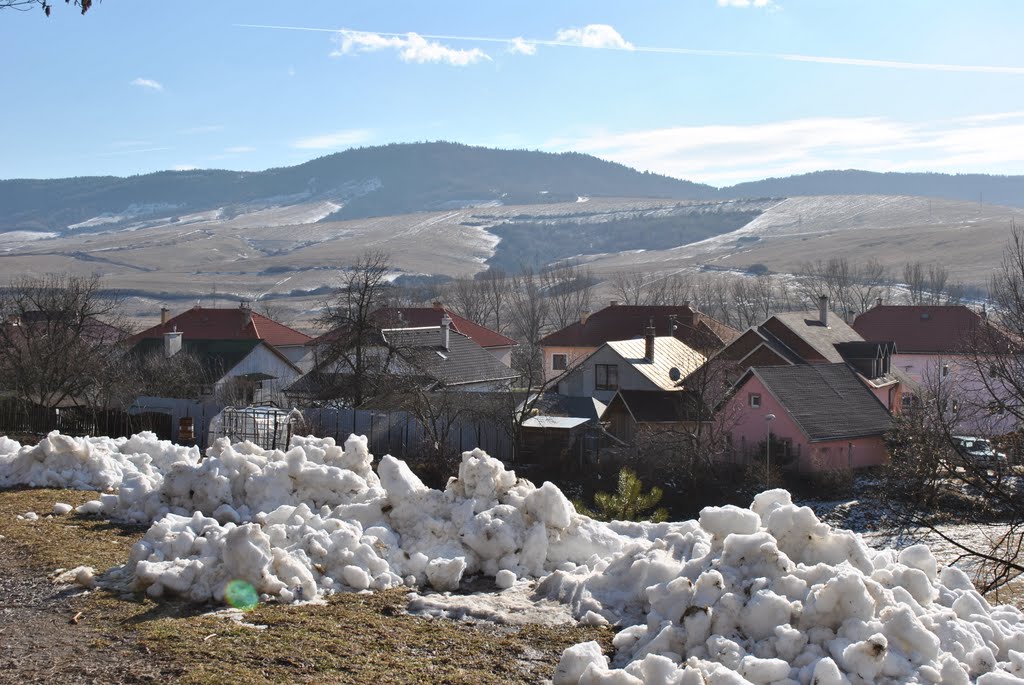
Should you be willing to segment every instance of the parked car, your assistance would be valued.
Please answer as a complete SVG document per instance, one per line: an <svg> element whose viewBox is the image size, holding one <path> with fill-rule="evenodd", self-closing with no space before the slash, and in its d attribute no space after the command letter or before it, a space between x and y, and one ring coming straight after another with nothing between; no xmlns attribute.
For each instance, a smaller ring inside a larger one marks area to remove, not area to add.
<svg viewBox="0 0 1024 685"><path fill-rule="evenodd" d="M953 436L954 445L958 453L963 459L975 464L995 468L1001 468L1008 465L1007 454L995 450L988 439L969 436Z"/></svg>

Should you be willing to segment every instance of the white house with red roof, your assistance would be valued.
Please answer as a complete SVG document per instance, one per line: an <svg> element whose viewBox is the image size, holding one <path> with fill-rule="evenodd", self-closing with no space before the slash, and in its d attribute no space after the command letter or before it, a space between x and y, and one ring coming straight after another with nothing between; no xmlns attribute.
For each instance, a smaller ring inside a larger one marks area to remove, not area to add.
<svg viewBox="0 0 1024 685"><path fill-rule="evenodd" d="M306 345L312 337L251 310L244 302L238 308L213 308L196 306L174 317L169 316L170 312L166 309L161 309L161 323L136 334L130 341L135 343L148 339L163 339L168 333L179 333L184 340L259 340L273 347L293 364L298 364L310 351Z"/></svg>
<svg viewBox="0 0 1024 685"><path fill-rule="evenodd" d="M507 367L511 367L511 356L513 348L518 344L515 340L467 319L444 307L440 301L434 301L431 307L384 307L373 312L372 319L382 329L440 327L447 314L451 331L467 337L491 354ZM335 340L338 336L337 330L332 330L314 339L308 341L307 347L319 347Z"/></svg>

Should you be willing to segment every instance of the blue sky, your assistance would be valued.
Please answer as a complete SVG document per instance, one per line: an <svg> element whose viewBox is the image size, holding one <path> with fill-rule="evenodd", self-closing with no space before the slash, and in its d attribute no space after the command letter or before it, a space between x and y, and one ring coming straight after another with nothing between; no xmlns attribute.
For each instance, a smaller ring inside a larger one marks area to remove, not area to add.
<svg viewBox="0 0 1024 685"><path fill-rule="evenodd" d="M0 178L124 175L191 167L251 170L298 163L352 146L442 139L490 146L586 152L644 169L716 185L831 168L909 171L1024 173L1024 3L1017 0L693 0L618 2L397 2L346 0L211 2L207 0L101 0L85 17L59 2L48 20L40 11L0 10L0 45L7 65L0 82L7 122L0 132Z"/></svg>

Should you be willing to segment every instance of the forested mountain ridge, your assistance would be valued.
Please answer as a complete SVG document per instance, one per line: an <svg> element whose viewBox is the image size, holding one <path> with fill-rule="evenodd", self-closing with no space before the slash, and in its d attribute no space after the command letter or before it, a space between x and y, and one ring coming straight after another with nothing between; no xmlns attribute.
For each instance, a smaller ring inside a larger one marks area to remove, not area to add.
<svg viewBox="0 0 1024 685"><path fill-rule="evenodd" d="M270 207L315 204L311 220L341 220L493 204L522 205L571 202L588 197L620 197L683 200L718 200L815 195L912 195L1024 207L1024 176L954 175L931 173L878 173L852 170L818 172L783 178L774 178L719 188L637 170L585 154L493 149L446 142L397 144L351 149L292 166L249 172L218 170L163 171L124 178L108 176L37 180L21 179L0 181L0 231L86 232L108 230L152 220L170 221L204 212L215 212L220 220Z"/></svg>

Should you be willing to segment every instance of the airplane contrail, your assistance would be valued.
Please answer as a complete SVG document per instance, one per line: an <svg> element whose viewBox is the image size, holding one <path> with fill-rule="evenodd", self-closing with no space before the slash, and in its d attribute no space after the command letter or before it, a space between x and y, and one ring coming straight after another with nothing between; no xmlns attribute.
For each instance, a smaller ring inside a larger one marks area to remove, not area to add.
<svg viewBox="0 0 1024 685"><path fill-rule="evenodd" d="M902 70L946 72L1024 75L1024 67L993 65L972 65L912 62L874 59L779 53L652 46L584 45L576 42L540 39L489 37L415 33L420 37L431 40L491 43L511 45L517 42L544 47L559 47L627 52L763 59ZM334 29L313 27L249 24L233 24L237 27L280 30L371 35L392 38L408 37L411 33L365 31L343 28Z"/></svg>

